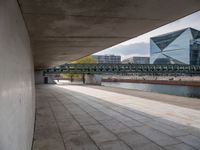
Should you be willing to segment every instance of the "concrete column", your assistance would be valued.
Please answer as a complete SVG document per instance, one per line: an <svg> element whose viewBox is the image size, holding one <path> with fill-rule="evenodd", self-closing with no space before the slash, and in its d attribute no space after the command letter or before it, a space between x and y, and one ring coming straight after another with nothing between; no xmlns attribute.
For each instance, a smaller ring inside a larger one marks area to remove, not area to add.
<svg viewBox="0 0 200 150"><path fill-rule="evenodd" d="M35 71L35 83L38 84L44 84L44 80L43 71Z"/></svg>
<svg viewBox="0 0 200 150"><path fill-rule="evenodd" d="M35 83L38 84L55 84L57 83L53 80L55 79L53 76L49 75L44 75L43 71L35 71Z"/></svg>
<svg viewBox="0 0 200 150"><path fill-rule="evenodd" d="M92 74L85 74L85 84L97 85L101 85L102 77L102 75Z"/></svg>

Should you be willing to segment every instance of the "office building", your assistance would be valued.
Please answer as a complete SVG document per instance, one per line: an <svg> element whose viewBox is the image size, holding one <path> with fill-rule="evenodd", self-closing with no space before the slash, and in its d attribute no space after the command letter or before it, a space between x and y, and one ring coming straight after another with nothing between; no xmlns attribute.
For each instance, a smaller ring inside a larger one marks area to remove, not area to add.
<svg viewBox="0 0 200 150"><path fill-rule="evenodd" d="M190 58L190 64L196 65L200 65L200 39L195 39L197 40L192 40L190 43L190 56L191 60Z"/></svg>
<svg viewBox="0 0 200 150"><path fill-rule="evenodd" d="M140 64L149 64L149 59L151 58L147 57L129 57L131 58L124 59L122 62L122 63L127 64L127 63Z"/></svg>
<svg viewBox="0 0 200 150"><path fill-rule="evenodd" d="M93 56L97 61L99 63L104 63L117 64L121 63L121 56L111 55L93 55Z"/></svg>
<svg viewBox="0 0 200 150"><path fill-rule="evenodd" d="M188 28L166 34L160 36L154 37L150 39L150 63L153 64L200 64L199 62L200 56L200 48L199 43L200 35L200 31L196 30L192 28Z"/></svg>

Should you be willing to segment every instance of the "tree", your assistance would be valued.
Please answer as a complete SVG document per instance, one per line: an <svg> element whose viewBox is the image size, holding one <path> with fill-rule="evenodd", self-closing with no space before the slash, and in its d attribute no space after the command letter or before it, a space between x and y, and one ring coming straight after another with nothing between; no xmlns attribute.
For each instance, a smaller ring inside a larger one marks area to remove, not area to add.
<svg viewBox="0 0 200 150"><path fill-rule="evenodd" d="M97 62L97 61L93 56L89 55L89 56L84 57L72 62L74 64L96 64Z"/></svg>
<svg viewBox="0 0 200 150"><path fill-rule="evenodd" d="M97 60L91 55L84 57L70 63L75 64L96 64L97 62ZM83 75L77 74L63 74L62 76L69 78L71 79L69 80L73 81L74 78L79 79L81 79L81 76L84 83L85 78L84 77L84 73Z"/></svg>

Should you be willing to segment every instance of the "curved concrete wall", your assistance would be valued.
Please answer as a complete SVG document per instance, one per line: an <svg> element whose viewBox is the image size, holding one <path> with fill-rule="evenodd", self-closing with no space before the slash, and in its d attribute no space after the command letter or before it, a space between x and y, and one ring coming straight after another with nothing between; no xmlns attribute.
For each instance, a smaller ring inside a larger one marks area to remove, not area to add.
<svg viewBox="0 0 200 150"><path fill-rule="evenodd" d="M0 0L0 150L31 150L34 124L35 106L35 98L34 83L33 64L31 51L29 38L22 16L16 0Z"/></svg>

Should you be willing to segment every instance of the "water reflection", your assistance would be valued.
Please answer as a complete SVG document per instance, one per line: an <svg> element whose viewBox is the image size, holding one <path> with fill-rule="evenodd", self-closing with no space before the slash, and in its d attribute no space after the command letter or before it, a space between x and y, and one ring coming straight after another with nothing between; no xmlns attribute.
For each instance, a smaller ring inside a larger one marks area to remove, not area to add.
<svg viewBox="0 0 200 150"><path fill-rule="evenodd" d="M145 91L161 93L166 94L181 96L189 97L193 97L200 98L200 87L184 86L168 85L150 84L134 83L130 83L112 82L103 82L102 85L106 86L122 88L129 89L135 89Z"/></svg>

